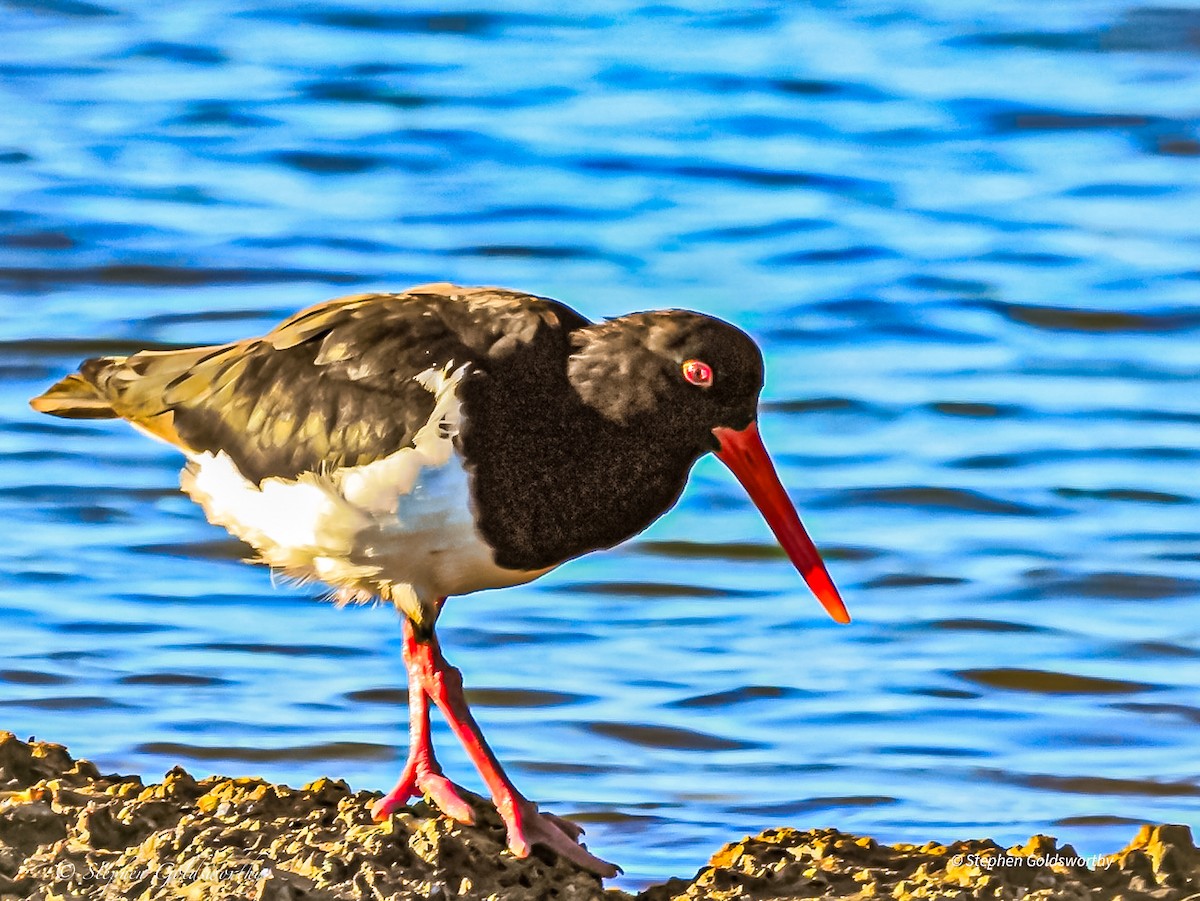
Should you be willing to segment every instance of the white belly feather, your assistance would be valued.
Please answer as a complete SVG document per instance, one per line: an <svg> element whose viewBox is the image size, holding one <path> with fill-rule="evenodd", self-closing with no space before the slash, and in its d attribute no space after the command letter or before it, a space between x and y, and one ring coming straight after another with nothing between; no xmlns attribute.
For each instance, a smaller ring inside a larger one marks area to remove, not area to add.
<svg viewBox="0 0 1200 901"><path fill-rule="evenodd" d="M429 370L417 379L436 397L431 419L418 431L413 445L367 465L299 475L296 479L268 478L257 486L243 476L225 452L194 454L181 482L184 490L205 509L208 519L255 547L264 562L295 578L320 580L334 587L343 602L387 597L411 615L442 597L526 582L549 570L523 571L497 567L491 548L480 535L473 516L468 476L453 441L461 425L462 411L455 390L465 370Z"/></svg>

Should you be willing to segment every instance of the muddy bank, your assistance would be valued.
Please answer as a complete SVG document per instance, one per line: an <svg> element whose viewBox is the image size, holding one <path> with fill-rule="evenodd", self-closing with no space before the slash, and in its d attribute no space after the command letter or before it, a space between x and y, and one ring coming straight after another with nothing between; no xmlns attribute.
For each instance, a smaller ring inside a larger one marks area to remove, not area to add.
<svg viewBox="0 0 1200 901"><path fill-rule="evenodd" d="M89 761L73 759L61 744L19 741L10 733L0 733L0 899L158 899L296 901L303 899L541 899L631 901L632 895L603 887L598 880L545 852L520 861L504 850L502 825L486 803L476 804L480 825L463 828L420 803L378 825L367 813L378 793L352 791L342 782L323 779L296 790L255 779L215 777L198 781L177 767L158 784L146 784L137 776L101 775ZM832 830L772 830L723 847L692 880L676 879L639 894L640 901L829 898L1159 899L1181 901L1200 892L1200 859L1187 826L1144 827L1128 847L1089 866L1069 847L1042 835L1009 850L989 841L890 846Z"/></svg>

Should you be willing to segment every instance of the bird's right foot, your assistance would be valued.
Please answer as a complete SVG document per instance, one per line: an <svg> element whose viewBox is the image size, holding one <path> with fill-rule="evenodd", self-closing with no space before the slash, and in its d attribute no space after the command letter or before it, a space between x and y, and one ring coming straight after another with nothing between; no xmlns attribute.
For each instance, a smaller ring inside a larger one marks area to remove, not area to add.
<svg viewBox="0 0 1200 901"><path fill-rule="evenodd" d="M550 813L539 811L537 805L510 788L496 805L506 828L508 849L519 858L528 857L533 844L543 845L582 868L605 878L612 878L622 872L620 868L590 853L580 840L584 830L575 823Z"/></svg>
<svg viewBox="0 0 1200 901"><path fill-rule="evenodd" d="M409 761L396 785L372 807L371 816L377 822L382 821L415 797L424 796L445 815L461 823L473 825L475 818L472 809L462 797L457 787L441 773L437 763L417 757Z"/></svg>

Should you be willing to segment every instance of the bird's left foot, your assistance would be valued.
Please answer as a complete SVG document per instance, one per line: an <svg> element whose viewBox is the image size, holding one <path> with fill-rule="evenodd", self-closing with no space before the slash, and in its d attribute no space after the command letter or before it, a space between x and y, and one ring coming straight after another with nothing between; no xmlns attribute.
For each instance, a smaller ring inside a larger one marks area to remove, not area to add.
<svg viewBox="0 0 1200 901"><path fill-rule="evenodd" d="M424 795L443 813L461 823L470 824L474 823L474 814L470 806L463 798L458 788L443 775L430 754L428 759L418 752L409 762L396 785L372 807L371 813L374 820L380 822L407 804L410 799Z"/></svg>
<svg viewBox="0 0 1200 901"><path fill-rule="evenodd" d="M622 872L620 868L591 854L579 840L584 831L578 824L552 814L539 812L537 804L515 793L499 802L497 808L506 827L508 848L516 857L525 858L530 854L532 844L541 844L579 866L605 878L611 878Z"/></svg>

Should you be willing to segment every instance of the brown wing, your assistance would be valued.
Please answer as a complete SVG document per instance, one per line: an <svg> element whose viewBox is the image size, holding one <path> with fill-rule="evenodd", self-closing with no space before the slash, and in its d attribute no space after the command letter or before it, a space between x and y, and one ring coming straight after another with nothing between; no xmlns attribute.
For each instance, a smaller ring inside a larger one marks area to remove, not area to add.
<svg viewBox="0 0 1200 901"><path fill-rule="evenodd" d="M433 410L433 397L416 377L426 371L470 364L473 373L486 374L489 364L534 341L545 340L566 347L566 332L587 323L580 315L555 301L500 289L433 284L398 294L353 296L324 303L296 314L263 337L224 345L173 351L145 351L126 358L96 358L33 402L36 408L59 415L116 415L192 453L226 451L246 477L256 482L272 476L291 478L302 472L363 464L408 447ZM67 401L76 397L74 414Z"/></svg>

